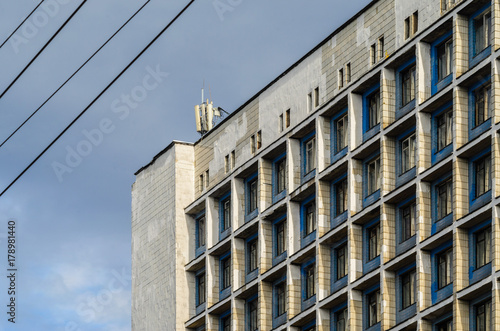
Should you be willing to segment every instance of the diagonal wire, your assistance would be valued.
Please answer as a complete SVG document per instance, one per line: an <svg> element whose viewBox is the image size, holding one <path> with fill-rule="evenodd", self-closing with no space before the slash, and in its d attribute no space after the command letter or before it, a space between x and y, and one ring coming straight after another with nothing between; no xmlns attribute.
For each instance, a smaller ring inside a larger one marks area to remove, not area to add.
<svg viewBox="0 0 500 331"><path fill-rule="evenodd" d="M26 124L42 107L70 81L89 61L103 48L133 19L151 0L147 0L119 29L103 44L76 70L73 74L52 93L33 113L21 124L0 144L0 148Z"/></svg>
<svg viewBox="0 0 500 331"><path fill-rule="evenodd" d="M0 46L1 49L7 42L28 19L39 7L45 0L41 0L40 2L29 14L17 27L5 40Z"/></svg>
<svg viewBox="0 0 500 331"><path fill-rule="evenodd" d="M81 4L78 7L56 32L40 50L16 77L3 92L0 96L1 99L6 93L15 83L24 73L29 67L38 57L45 49L55 38L64 28L67 24L76 14L83 6L87 1L88 0L83 0Z"/></svg>
<svg viewBox="0 0 500 331"><path fill-rule="evenodd" d="M86 112L108 89L131 67L170 27L196 0L190 0L188 4L167 24L133 60L110 82L90 103L79 115L72 120L65 129L61 131L57 137L23 170L0 194L0 197L7 192L10 188L15 183L38 161L59 139L67 131L76 123L78 119L82 117Z"/></svg>

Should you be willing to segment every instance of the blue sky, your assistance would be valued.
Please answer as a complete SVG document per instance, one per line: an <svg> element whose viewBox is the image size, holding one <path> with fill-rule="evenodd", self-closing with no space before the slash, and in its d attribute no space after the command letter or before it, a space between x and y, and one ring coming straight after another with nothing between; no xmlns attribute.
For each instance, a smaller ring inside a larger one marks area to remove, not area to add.
<svg viewBox="0 0 500 331"><path fill-rule="evenodd" d="M193 106L201 101L200 90L204 80L207 91L209 84L214 103L228 111L236 109L366 5L368 0L343 1L337 0L198 0L83 116L0 200L0 307L8 303L6 272L6 235L8 219L17 221L17 309L16 324L8 323L5 311L0 314L0 330L130 330L130 286L131 250L130 191L135 172L173 140L196 141L199 137L195 129ZM137 16L22 129L0 149L0 190L4 189L57 135L152 39L189 1L152 0ZM37 60L0 100L0 138L1 142L146 1L88 1ZM0 51L0 94L78 6L82 0L45 0L47 7L41 7ZM40 0L0 1L0 42L4 40ZM141 96L140 101L132 103L126 101L131 92Z"/></svg>

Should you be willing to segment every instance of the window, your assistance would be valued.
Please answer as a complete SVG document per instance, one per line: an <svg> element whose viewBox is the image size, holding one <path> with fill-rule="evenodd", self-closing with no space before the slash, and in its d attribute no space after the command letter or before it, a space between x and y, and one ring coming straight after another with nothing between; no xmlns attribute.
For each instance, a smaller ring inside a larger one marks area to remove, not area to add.
<svg viewBox="0 0 500 331"><path fill-rule="evenodd" d="M247 323L248 327L247 330L250 331L254 331L258 330L258 299L256 298L251 300L247 301L247 317L248 321Z"/></svg>
<svg viewBox="0 0 500 331"><path fill-rule="evenodd" d="M224 167L226 175L230 170L230 159L229 154L225 156L225 164L224 162L225 167Z"/></svg>
<svg viewBox="0 0 500 331"><path fill-rule="evenodd" d="M251 152L253 156L254 155L256 151L256 140L255 135L252 135L250 139Z"/></svg>
<svg viewBox="0 0 500 331"><path fill-rule="evenodd" d="M415 270L405 273L405 274L401 275L401 295L402 309L406 309L415 303L416 283L416 274Z"/></svg>
<svg viewBox="0 0 500 331"><path fill-rule="evenodd" d="M256 148L259 149L262 147L262 136L261 131L258 131L256 135Z"/></svg>
<svg viewBox="0 0 500 331"><path fill-rule="evenodd" d="M451 37L436 47L437 63L437 81L440 82L446 77L452 73L453 69L453 41Z"/></svg>
<svg viewBox="0 0 500 331"><path fill-rule="evenodd" d="M287 129L290 125L290 109L288 109L287 111L286 109L285 116L285 126Z"/></svg>
<svg viewBox="0 0 500 331"><path fill-rule="evenodd" d="M338 119L334 121L335 141L335 153L337 153L341 151L345 148L347 147L348 141L348 117L347 112Z"/></svg>
<svg viewBox="0 0 500 331"><path fill-rule="evenodd" d="M254 217L253 212L257 210L258 206L258 179L257 174L255 174L246 179L246 194L247 198L246 215L248 216L250 215Z"/></svg>
<svg viewBox="0 0 500 331"><path fill-rule="evenodd" d="M380 159L378 156L377 158L373 160L368 162L366 166L367 170L367 196L368 196L380 189Z"/></svg>
<svg viewBox="0 0 500 331"><path fill-rule="evenodd" d="M279 117L279 132L282 132L284 129L284 121L283 114L280 114Z"/></svg>
<svg viewBox="0 0 500 331"><path fill-rule="evenodd" d="M344 84L344 73L343 68L342 68L338 70L338 85L339 89L343 88Z"/></svg>
<svg viewBox="0 0 500 331"><path fill-rule="evenodd" d="M376 44L373 44L370 49L370 53L371 65L374 65L376 62L377 55L376 48Z"/></svg>
<svg viewBox="0 0 500 331"><path fill-rule="evenodd" d="M491 190L491 157L492 156L488 155L474 162L475 182L475 196L476 198L482 195L487 192Z"/></svg>
<svg viewBox="0 0 500 331"><path fill-rule="evenodd" d="M351 81L351 65L352 64L348 63L346 65L346 83L350 83Z"/></svg>
<svg viewBox="0 0 500 331"><path fill-rule="evenodd" d="M385 56L384 51L385 53L384 46L384 38L383 36L378 39L378 46L379 56L378 56L381 61Z"/></svg>
<svg viewBox="0 0 500 331"><path fill-rule="evenodd" d="M247 244L247 274L249 274L258 269L258 243L257 239L251 239Z"/></svg>
<svg viewBox="0 0 500 331"><path fill-rule="evenodd" d="M346 308L344 308L339 311L335 312L335 331L346 331L347 329L348 315L348 309Z"/></svg>
<svg viewBox="0 0 500 331"><path fill-rule="evenodd" d="M305 143L305 170L306 174L310 172L315 169L315 138L311 139Z"/></svg>
<svg viewBox="0 0 500 331"><path fill-rule="evenodd" d="M491 227L488 227L479 231L474 234L475 240L475 264L476 270L487 264L490 263L492 258L491 253Z"/></svg>
<svg viewBox="0 0 500 331"><path fill-rule="evenodd" d="M476 89L473 93L474 103L474 127L478 126L485 122L491 117L491 84L486 85Z"/></svg>
<svg viewBox="0 0 500 331"><path fill-rule="evenodd" d="M437 200L437 221L452 213L452 182L451 178L436 186Z"/></svg>
<svg viewBox="0 0 500 331"><path fill-rule="evenodd" d="M401 102L401 107L408 105L411 101L415 100L416 84L416 66L414 65L409 66L411 67L401 70L400 74L401 83L400 81L401 87L401 96L400 94Z"/></svg>
<svg viewBox="0 0 500 331"><path fill-rule="evenodd" d="M368 97L368 129L371 129L377 125L380 121L380 94L378 90L376 92L369 96Z"/></svg>
<svg viewBox="0 0 500 331"><path fill-rule="evenodd" d="M413 134L406 138L401 141L401 174L402 174L415 167L416 163L416 136L414 132Z"/></svg>
<svg viewBox="0 0 500 331"><path fill-rule="evenodd" d="M436 116L437 134L437 151L439 152L447 146L451 144L453 140L453 134L452 127L453 113L452 109L448 109L441 114Z"/></svg>
<svg viewBox="0 0 500 331"><path fill-rule="evenodd" d="M209 170L206 170L205 173L205 187L208 188L209 186Z"/></svg>
<svg viewBox="0 0 500 331"><path fill-rule="evenodd" d="M380 226L378 222L376 225L370 228L369 227L367 231L368 237L368 260L370 261L374 259L380 255L380 248L381 244L380 239Z"/></svg>
<svg viewBox="0 0 500 331"><path fill-rule="evenodd" d="M286 281L281 281L276 285L274 286L275 302L274 306L275 308L275 312L274 317L277 317L282 315L287 312L286 311Z"/></svg>
<svg viewBox="0 0 500 331"><path fill-rule="evenodd" d="M196 275L196 306L198 306L206 302L206 280L205 273L204 271Z"/></svg>
<svg viewBox="0 0 500 331"><path fill-rule="evenodd" d="M306 300L312 297L316 294L315 289L315 263L313 262L305 267L303 270L304 284L303 295L304 293L304 300Z"/></svg>
<svg viewBox="0 0 500 331"><path fill-rule="evenodd" d="M478 15L473 18L471 23L473 32L472 34L473 38L472 56L474 57L490 46L491 42L491 14L490 7Z"/></svg>
<svg viewBox="0 0 500 331"><path fill-rule="evenodd" d="M347 208L347 201L348 191L347 178L346 178L342 180L341 181L334 184L335 204L335 210L334 216L338 216L346 212Z"/></svg>
<svg viewBox="0 0 500 331"><path fill-rule="evenodd" d="M314 107L316 108L318 107L320 102L319 101L319 87L316 87L314 90Z"/></svg>
<svg viewBox="0 0 500 331"><path fill-rule="evenodd" d="M313 97L312 92L308 94L307 99L307 111L309 112L313 110Z"/></svg>
<svg viewBox="0 0 500 331"><path fill-rule="evenodd" d="M200 248L205 247L206 241L206 228L205 217L204 215L199 217L196 220L196 249Z"/></svg>
<svg viewBox="0 0 500 331"><path fill-rule="evenodd" d="M204 180L204 175L203 173L199 175L199 187L200 191L203 191L205 187L204 186L205 181Z"/></svg>
<svg viewBox="0 0 500 331"><path fill-rule="evenodd" d="M474 305L473 310L474 316L473 316L475 327L475 331L492 331L492 304L491 299L487 300L487 301Z"/></svg>
<svg viewBox="0 0 500 331"><path fill-rule="evenodd" d="M227 313L222 315L221 314L220 323L220 330L223 331L231 331L231 315Z"/></svg>
<svg viewBox="0 0 500 331"><path fill-rule="evenodd" d="M304 205L303 209L304 211L304 234L303 238L307 237L308 236L316 230L316 207L315 202L314 200Z"/></svg>
<svg viewBox="0 0 500 331"><path fill-rule="evenodd" d="M448 320L441 322L436 325L436 331L452 331L453 329L453 319L448 319Z"/></svg>
<svg viewBox="0 0 500 331"><path fill-rule="evenodd" d="M418 30L418 11L405 19L404 24L404 38L405 40L411 38L409 37L413 37Z"/></svg>
<svg viewBox="0 0 500 331"><path fill-rule="evenodd" d="M286 155L282 155L277 158L274 162L274 196L275 198L279 198L281 197L281 193L284 193L286 189L286 166L287 164L286 159Z"/></svg>
<svg viewBox="0 0 500 331"><path fill-rule="evenodd" d="M231 285L231 264L230 255L226 255L228 256L221 257L220 261L221 277L221 290L228 289Z"/></svg>
<svg viewBox="0 0 500 331"><path fill-rule="evenodd" d="M367 319L368 327L374 326L376 324L380 322L380 311L381 313L380 304L381 299L380 296L380 290L373 291L375 292L370 293L366 296L367 306L367 310L368 314L367 315Z"/></svg>
<svg viewBox="0 0 500 331"><path fill-rule="evenodd" d="M415 225L416 205L417 204L413 203L405 207L401 208L401 243L409 239L415 235Z"/></svg>
<svg viewBox="0 0 500 331"><path fill-rule="evenodd" d="M227 230L231 227L231 198L229 194L221 199L220 206L221 211L220 214L221 220L220 224L221 228L221 233Z"/></svg>
<svg viewBox="0 0 500 331"><path fill-rule="evenodd" d="M347 269L348 265L347 261L347 244L343 244L343 245L335 249L335 254L336 262L335 260L336 272L336 280L338 280L346 276L347 274Z"/></svg>
<svg viewBox="0 0 500 331"><path fill-rule="evenodd" d="M286 252L286 238L287 240L286 231L286 219L281 220L281 219L275 223L274 228L274 233L275 239L274 237L275 247L275 257L281 256L282 254Z"/></svg>
<svg viewBox="0 0 500 331"><path fill-rule="evenodd" d="M231 169L234 169L235 165L235 152L234 149L231 153L230 160Z"/></svg>
<svg viewBox="0 0 500 331"><path fill-rule="evenodd" d="M452 274L453 254L453 250L454 249L450 248L445 251L441 253L437 254L436 258L437 266L437 280L438 290L443 288L452 283L452 278L453 272Z"/></svg>

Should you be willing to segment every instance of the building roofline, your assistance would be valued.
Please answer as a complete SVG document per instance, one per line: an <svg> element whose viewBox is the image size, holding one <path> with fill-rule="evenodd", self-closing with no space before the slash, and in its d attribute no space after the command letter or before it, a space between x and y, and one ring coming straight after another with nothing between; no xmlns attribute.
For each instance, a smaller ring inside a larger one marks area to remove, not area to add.
<svg viewBox="0 0 500 331"><path fill-rule="evenodd" d="M184 145L191 146L195 145L193 143L175 140L173 140L170 144L161 151L155 155L151 161L147 164L142 167L133 174L136 176L151 165L160 157L169 150L175 145Z"/></svg>
<svg viewBox="0 0 500 331"><path fill-rule="evenodd" d="M373 0L353 16L336 29L302 57L283 72L254 95L238 108L232 112L205 135L199 139L193 144L196 145L202 141L224 123L230 119L235 115L245 108L246 106L252 102L264 92L299 65L312 54L315 52L337 34L345 28L365 12L376 3L381 0Z"/></svg>

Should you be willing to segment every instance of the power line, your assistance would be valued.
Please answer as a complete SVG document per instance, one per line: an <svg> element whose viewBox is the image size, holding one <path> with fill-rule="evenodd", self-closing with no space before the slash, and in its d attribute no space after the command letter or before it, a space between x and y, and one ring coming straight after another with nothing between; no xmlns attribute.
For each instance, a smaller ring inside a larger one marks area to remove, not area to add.
<svg viewBox="0 0 500 331"><path fill-rule="evenodd" d="M1 49L5 44L17 31L28 19L39 7L45 0L42 0L29 14L17 27L5 40L0 46Z"/></svg>
<svg viewBox="0 0 500 331"><path fill-rule="evenodd" d="M147 0L119 29L103 44L76 70L73 74L52 93L33 113L21 124L0 144L0 148L28 122L40 109L72 79L91 59L107 44L143 9L151 0Z"/></svg>
<svg viewBox="0 0 500 331"><path fill-rule="evenodd" d="M76 14L83 6L87 1L88 0L83 0L81 4L79 6L63 24L56 32L40 50L17 76L9 85L0 96L1 99L6 93L15 83L24 73L29 67L38 57L45 49L55 38L62 30L67 24Z"/></svg>
<svg viewBox="0 0 500 331"><path fill-rule="evenodd" d="M190 2L168 23L151 41L110 83L102 90L78 116L73 119L65 129L61 131L59 135L26 167L0 194L0 197L35 164L57 141L72 126L80 117L84 115L87 110L119 79L145 52L149 49L176 20L196 1L194 0L190 0Z"/></svg>

